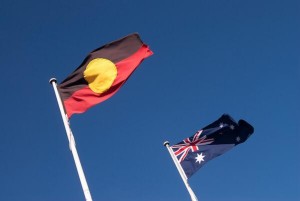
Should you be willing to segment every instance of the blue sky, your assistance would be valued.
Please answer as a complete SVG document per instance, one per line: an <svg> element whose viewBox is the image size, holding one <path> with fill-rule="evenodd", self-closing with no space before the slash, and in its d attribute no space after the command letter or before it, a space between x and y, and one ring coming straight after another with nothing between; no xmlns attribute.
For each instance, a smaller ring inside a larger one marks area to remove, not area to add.
<svg viewBox="0 0 300 201"><path fill-rule="evenodd" d="M300 73L300 26L299 16L300 2L296 0L265 0L241 1L235 0L147 1L126 0L106 1L33 1L2 0L0 8L0 57L2 73L1 118L0 131L0 200L19 201L80 201L84 198L53 91L48 82L54 76L60 82L79 65L90 51L104 44L137 31L145 43L152 48L154 55L145 60L115 96L80 115L74 115L71 120L71 126L76 139L78 150L94 201L174 201L191 200L169 155L162 143L168 139L172 145L191 135L196 131L214 121L224 113L228 113L237 120L242 118L254 125L255 133L247 142L208 163L188 181L200 201L294 201L300 199L299 149Z"/></svg>

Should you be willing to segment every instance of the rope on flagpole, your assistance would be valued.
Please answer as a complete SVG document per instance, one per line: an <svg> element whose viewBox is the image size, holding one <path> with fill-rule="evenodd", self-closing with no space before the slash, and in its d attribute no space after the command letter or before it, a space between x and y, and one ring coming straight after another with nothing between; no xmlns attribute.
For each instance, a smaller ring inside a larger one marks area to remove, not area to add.
<svg viewBox="0 0 300 201"><path fill-rule="evenodd" d="M69 120L66 114L65 113L62 101L57 88L57 82L55 78L51 78L49 82L53 87L56 97L60 111L64 125L66 132L67 137L69 142L69 146L72 153L73 157L76 167L79 177L84 194L86 201L92 201L92 198L89 189L83 170L76 147L75 140L74 136L73 135L69 124Z"/></svg>
<svg viewBox="0 0 300 201"><path fill-rule="evenodd" d="M172 159L175 164L180 175L189 193L192 201L198 201L198 200L195 194L188 183L187 177L179 162L174 153L173 150L172 151L169 145L169 143L170 142L166 141L162 144L166 147L170 154Z"/></svg>

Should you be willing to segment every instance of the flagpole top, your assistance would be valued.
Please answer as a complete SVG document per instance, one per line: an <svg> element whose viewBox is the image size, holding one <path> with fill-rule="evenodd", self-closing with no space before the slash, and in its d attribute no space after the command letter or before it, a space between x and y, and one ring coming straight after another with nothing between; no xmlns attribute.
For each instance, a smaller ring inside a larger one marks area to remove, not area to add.
<svg viewBox="0 0 300 201"><path fill-rule="evenodd" d="M50 84L52 84L52 82L58 83L57 82L56 78L51 78L49 81Z"/></svg>
<svg viewBox="0 0 300 201"><path fill-rule="evenodd" d="M169 145L169 141L166 141L162 144L165 146Z"/></svg>

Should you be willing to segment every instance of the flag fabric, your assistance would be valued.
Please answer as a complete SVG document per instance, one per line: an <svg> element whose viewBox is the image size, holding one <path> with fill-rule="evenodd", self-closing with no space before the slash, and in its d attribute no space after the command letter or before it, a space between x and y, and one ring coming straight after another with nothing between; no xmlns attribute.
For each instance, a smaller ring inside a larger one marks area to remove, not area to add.
<svg viewBox="0 0 300 201"><path fill-rule="evenodd" d="M244 120L239 120L237 124L228 114L224 114L217 120L209 125L198 131L192 136L170 147L177 158L185 173L188 179L207 162L212 159L224 153L232 148L237 145L242 143L246 141L254 131L254 129L249 123Z"/></svg>
<svg viewBox="0 0 300 201"><path fill-rule="evenodd" d="M75 113L82 113L91 107L99 103L104 101L114 95L126 81L142 61L153 54L153 53L147 45L143 43L138 34L135 33L105 45L91 52L84 60L80 66L58 85L58 90L62 99L66 113L69 118Z"/></svg>

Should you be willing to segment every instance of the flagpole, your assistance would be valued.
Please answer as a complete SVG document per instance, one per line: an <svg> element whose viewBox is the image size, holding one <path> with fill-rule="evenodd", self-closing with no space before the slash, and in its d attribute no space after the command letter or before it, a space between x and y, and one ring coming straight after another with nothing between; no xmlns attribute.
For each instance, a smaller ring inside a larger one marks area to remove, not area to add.
<svg viewBox="0 0 300 201"><path fill-rule="evenodd" d="M60 96L58 92L56 80L55 78L51 78L49 82L53 87L56 97L60 111L64 125L66 132L67 137L69 141L70 150L71 150L74 160L77 170L81 184L85 198L86 201L92 201L92 198L89 189L83 170L76 147L75 140L70 127L68 118L66 114L65 113L62 101Z"/></svg>
<svg viewBox="0 0 300 201"><path fill-rule="evenodd" d="M193 191L189 185L187 180L187 176L186 175L174 153L171 149L169 145L169 142L167 141L165 141L163 145L166 147L170 154L172 159L175 164L180 175L189 193L192 201L198 201L197 197L196 196Z"/></svg>

